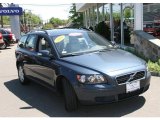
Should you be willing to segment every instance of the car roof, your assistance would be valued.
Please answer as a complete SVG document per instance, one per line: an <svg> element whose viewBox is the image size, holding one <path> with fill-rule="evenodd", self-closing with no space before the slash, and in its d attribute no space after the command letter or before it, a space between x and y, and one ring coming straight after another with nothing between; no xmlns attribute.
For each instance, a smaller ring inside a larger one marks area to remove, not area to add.
<svg viewBox="0 0 160 120"><path fill-rule="evenodd" d="M88 32L88 30L82 29L75 29L67 28L64 28L60 29L56 29L44 30L40 30L28 33L29 34L48 34L50 36L54 36L66 34L73 33L75 33L82 32L80 33L84 32Z"/></svg>

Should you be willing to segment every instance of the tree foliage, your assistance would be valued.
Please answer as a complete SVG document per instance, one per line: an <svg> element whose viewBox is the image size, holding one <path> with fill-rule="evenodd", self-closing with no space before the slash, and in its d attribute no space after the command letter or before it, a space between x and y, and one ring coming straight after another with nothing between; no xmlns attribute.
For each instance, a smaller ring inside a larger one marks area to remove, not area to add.
<svg viewBox="0 0 160 120"><path fill-rule="evenodd" d="M113 12L113 19L116 21L120 20L120 12Z"/></svg>
<svg viewBox="0 0 160 120"><path fill-rule="evenodd" d="M10 20L9 16L3 16L3 25L9 25L10 24Z"/></svg>
<svg viewBox="0 0 160 120"><path fill-rule="evenodd" d="M61 19L52 17L49 21L49 23L50 23L55 27L57 27L65 24L63 19L62 21Z"/></svg>
<svg viewBox="0 0 160 120"><path fill-rule="evenodd" d="M124 17L128 19L131 17L131 8L125 8L124 13Z"/></svg>
<svg viewBox="0 0 160 120"><path fill-rule="evenodd" d="M53 29L54 28L52 24L50 23L46 23L44 24L42 29Z"/></svg>
<svg viewBox="0 0 160 120"><path fill-rule="evenodd" d="M79 27L83 26L83 14L79 12L76 12L76 7L75 3L73 3L69 12L71 15L70 17L69 15L70 20L74 23L74 27Z"/></svg>
<svg viewBox="0 0 160 120"><path fill-rule="evenodd" d="M31 12L27 12L23 13L23 14L20 18L22 24L26 24L24 23L28 24L32 24L32 26L36 26L42 24L42 20L38 15L34 14Z"/></svg>

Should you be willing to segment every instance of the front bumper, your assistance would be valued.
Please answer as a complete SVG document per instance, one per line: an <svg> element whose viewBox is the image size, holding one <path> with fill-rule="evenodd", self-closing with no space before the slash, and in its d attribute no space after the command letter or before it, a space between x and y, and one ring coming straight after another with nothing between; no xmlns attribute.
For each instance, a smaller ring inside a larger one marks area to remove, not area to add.
<svg viewBox="0 0 160 120"><path fill-rule="evenodd" d="M74 87L75 91L77 95L77 97L81 104L89 105L92 104L97 104L108 103L120 101L131 97L139 95L143 93L148 90L150 84L150 80L151 76L150 73L148 73L146 78L141 80L140 81L140 89L137 90L129 93L126 93L126 84L120 85L116 84L118 85L99 84L93 85L85 85L81 84Z"/></svg>

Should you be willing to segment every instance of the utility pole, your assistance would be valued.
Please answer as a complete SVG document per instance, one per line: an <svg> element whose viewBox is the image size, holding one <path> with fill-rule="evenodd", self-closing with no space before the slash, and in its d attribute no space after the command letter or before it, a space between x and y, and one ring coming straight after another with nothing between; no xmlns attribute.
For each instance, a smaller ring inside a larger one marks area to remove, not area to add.
<svg viewBox="0 0 160 120"><path fill-rule="evenodd" d="M3 29L3 16L1 16L1 26ZM2 3L0 3L0 8L3 7Z"/></svg>
<svg viewBox="0 0 160 120"><path fill-rule="evenodd" d="M25 32L25 34L27 29L26 26L26 16L25 11L24 9L23 16L23 22L24 26L25 30L24 28Z"/></svg>

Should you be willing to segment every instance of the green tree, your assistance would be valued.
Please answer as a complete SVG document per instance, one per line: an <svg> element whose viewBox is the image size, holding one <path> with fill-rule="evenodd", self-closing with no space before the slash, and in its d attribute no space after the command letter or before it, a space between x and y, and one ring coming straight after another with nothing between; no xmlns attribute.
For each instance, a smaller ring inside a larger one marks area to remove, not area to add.
<svg viewBox="0 0 160 120"><path fill-rule="evenodd" d="M59 27L57 26L63 25L63 20L60 20L62 19L52 17L49 21L54 27Z"/></svg>
<svg viewBox="0 0 160 120"><path fill-rule="evenodd" d="M21 23L26 22L28 24L30 24L35 27L39 25L40 24L42 24L42 20L38 15L34 14L31 12L30 12L23 13L26 15L21 16L21 21L24 21ZM25 17L25 18L22 17L26 16ZM25 20L26 21L23 20L24 18Z"/></svg>
<svg viewBox="0 0 160 120"><path fill-rule="evenodd" d="M5 25L9 25L10 24L10 20L9 16L3 16L3 24Z"/></svg>
<svg viewBox="0 0 160 120"><path fill-rule="evenodd" d="M71 15L69 18L70 18L70 19L74 24L73 28L74 27L79 27L83 26L83 14L79 12L76 12L76 7L75 3L73 3L69 12Z"/></svg>
<svg viewBox="0 0 160 120"><path fill-rule="evenodd" d="M115 21L119 21L120 19L120 12L113 12L113 18Z"/></svg>
<svg viewBox="0 0 160 120"><path fill-rule="evenodd" d="M125 8L124 11L124 17L128 19L131 17L131 8Z"/></svg>
<svg viewBox="0 0 160 120"><path fill-rule="evenodd" d="M23 15L20 16L21 30L21 32L25 32L25 33L31 30L36 28L37 30L42 24L42 20L38 15L34 14L31 12L25 12L24 10Z"/></svg>
<svg viewBox="0 0 160 120"><path fill-rule="evenodd" d="M54 28L52 24L50 23L45 23L42 28L43 29L53 29Z"/></svg>

